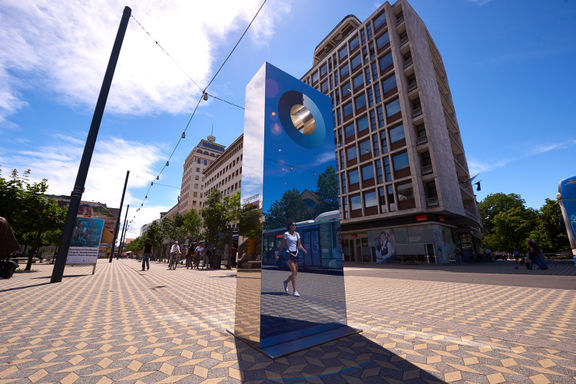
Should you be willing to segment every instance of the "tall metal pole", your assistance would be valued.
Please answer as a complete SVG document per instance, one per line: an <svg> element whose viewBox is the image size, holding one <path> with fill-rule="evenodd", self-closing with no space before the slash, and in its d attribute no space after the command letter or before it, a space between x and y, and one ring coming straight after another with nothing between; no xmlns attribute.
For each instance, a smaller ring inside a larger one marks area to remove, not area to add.
<svg viewBox="0 0 576 384"><path fill-rule="evenodd" d="M113 239L109 261L111 263L113 259L114 252L115 246L115 242L117 237L119 226L120 220L125 194L126 189L130 171L128 170L126 174L126 177L124 186L121 199L120 208L119 212L118 213L118 219L116 222L113 238Z"/></svg>
<svg viewBox="0 0 576 384"><path fill-rule="evenodd" d="M65 225L60 245L54 266L51 278L51 283L60 282L62 279L70 245L76 221L76 217L81 200L93 152L111 84L130 16L132 11L129 7L125 7L123 13L109 61L103 81L90 128L77 176L74 188L72 192Z"/></svg>
<svg viewBox="0 0 576 384"><path fill-rule="evenodd" d="M128 203L127 207L124 221L120 239L119 252L120 256L123 249L123 240L127 226L127 218L129 209L129 205Z"/></svg>

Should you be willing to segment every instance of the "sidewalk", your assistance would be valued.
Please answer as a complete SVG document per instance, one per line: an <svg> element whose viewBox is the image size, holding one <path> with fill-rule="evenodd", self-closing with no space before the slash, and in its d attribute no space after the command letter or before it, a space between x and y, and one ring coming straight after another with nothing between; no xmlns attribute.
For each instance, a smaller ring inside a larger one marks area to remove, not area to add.
<svg viewBox="0 0 576 384"><path fill-rule="evenodd" d="M63 282L49 284L52 265L34 264L32 273L16 273L12 279L0 281L0 383L255 383L259 382L282 383L435 383L448 382L471 383L572 383L576 381L576 290L430 280L411 278L410 272L425 272L425 268L408 270L402 278L386 276L390 271L399 273L407 269L345 268L348 325L364 330L361 334L341 339L273 361L232 337L226 330L233 329L235 297L235 271L167 270L166 264L152 263L149 271L142 271L136 260L101 260L93 277L90 267L67 267ZM517 278L534 279L534 275L522 275ZM576 279L573 275L557 277Z"/></svg>

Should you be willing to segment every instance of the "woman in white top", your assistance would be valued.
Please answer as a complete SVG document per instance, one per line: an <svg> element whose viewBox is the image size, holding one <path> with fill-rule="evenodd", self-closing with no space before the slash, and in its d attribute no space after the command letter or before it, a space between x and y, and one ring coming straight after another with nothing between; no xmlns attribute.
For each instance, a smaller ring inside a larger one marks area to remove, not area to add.
<svg viewBox="0 0 576 384"><path fill-rule="evenodd" d="M302 246L299 233L295 231L296 229L296 222L291 221L288 227L288 231L284 233L280 249L285 249L288 256L287 263L291 271L291 275L283 282L283 288L286 293L288 293L288 282L292 281L293 292L293 296L299 297L300 295L296 288L296 278L298 270L298 250L300 249L305 253L307 253L306 249ZM276 254L276 258L279 259L279 254L277 250Z"/></svg>

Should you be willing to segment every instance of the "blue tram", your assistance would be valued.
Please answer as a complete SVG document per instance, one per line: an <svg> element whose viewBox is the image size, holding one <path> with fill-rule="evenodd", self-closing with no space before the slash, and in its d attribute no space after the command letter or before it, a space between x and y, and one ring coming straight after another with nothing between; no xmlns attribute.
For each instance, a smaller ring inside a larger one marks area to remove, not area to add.
<svg viewBox="0 0 576 384"><path fill-rule="evenodd" d="M296 231L300 234L302 244L308 253L299 252L299 270L307 272L329 273L336 270L340 274L342 270L343 257L340 239L340 230L339 211L330 211L320 215L313 220L298 222ZM282 242L283 234L287 231L286 227L263 231L263 249L262 268L276 267L282 269L288 269L286 256L284 250L281 250L280 257L276 260L275 253L279 248Z"/></svg>

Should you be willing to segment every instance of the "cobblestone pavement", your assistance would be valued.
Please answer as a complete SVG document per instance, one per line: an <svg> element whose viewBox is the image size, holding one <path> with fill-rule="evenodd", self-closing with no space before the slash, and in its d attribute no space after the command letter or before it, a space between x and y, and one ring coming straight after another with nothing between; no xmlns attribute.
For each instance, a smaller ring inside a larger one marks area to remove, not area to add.
<svg viewBox="0 0 576 384"><path fill-rule="evenodd" d="M481 283L483 268L496 268L500 266L471 266L465 271L448 267L435 270L444 274L459 273L459 280L469 274L468 282L441 277L429 268L399 266L388 269L350 267L345 269L348 323L364 332L274 360L268 358L227 333L233 328L235 297L235 271L167 270L166 264L151 263L150 271L142 271L136 260L101 260L93 276L90 267L67 267L63 282L49 284L52 265L34 264L32 273L18 273L8 280L0 280L0 383L301 383L567 383L576 383L576 274L572 264L557 266L547 271L507 272L496 282L492 271L485 273L488 283ZM560 279L565 288L546 288L545 279ZM299 293L306 296L306 286ZM505 285L510 278L515 284Z"/></svg>

